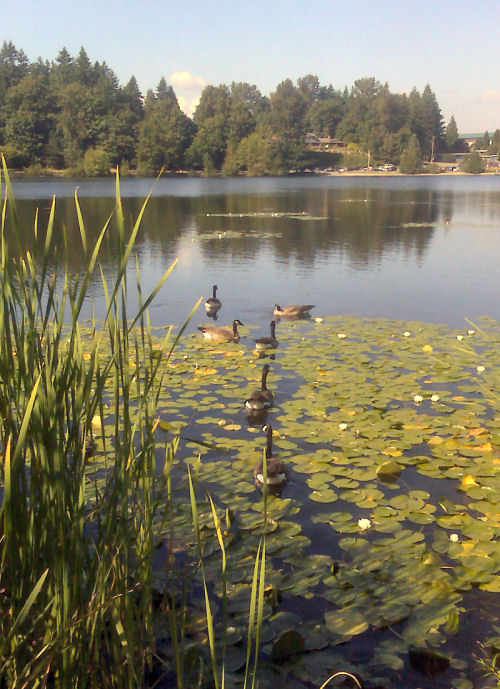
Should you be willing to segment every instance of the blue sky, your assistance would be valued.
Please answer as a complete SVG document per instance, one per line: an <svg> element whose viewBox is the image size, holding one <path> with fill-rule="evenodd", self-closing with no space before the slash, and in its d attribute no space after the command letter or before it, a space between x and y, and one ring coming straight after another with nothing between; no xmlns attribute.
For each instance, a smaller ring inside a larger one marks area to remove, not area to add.
<svg viewBox="0 0 500 689"><path fill-rule="evenodd" d="M89 0L80 3L69 0L17 0L3 3L0 24L0 41L10 40L33 60L39 57L52 61L63 46L75 57L83 44L91 61L105 61L114 71L123 85L134 74L144 95L164 76L174 89L184 107L192 106L204 85L244 81L254 84L265 94L270 94L283 79L316 74L324 85L332 84L336 88L350 87L357 78L372 76L388 84L392 92L406 92L415 86L421 91L428 82L436 95L446 122L454 115L461 132L483 132L500 128L500 3L496 0L298 0Z"/></svg>

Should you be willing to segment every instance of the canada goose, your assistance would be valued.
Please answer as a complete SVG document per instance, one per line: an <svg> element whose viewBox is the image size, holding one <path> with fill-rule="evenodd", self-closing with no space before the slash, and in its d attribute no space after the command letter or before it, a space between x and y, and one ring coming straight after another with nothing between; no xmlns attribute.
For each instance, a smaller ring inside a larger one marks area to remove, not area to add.
<svg viewBox="0 0 500 689"><path fill-rule="evenodd" d="M254 391L246 401L245 404L247 408L255 412L265 410L273 405L274 397L272 391L268 390L266 386L267 376L270 368L268 364L265 364L262 369L262 376L261 389Z"/></svg>
<svg viewBox="0 0 500 689"><path fill-rule="evenodd" d="M231 341L238 342L240 338L237 328L238 324L240 326L244 325L240 320L236 319L232 322L232 326L198 326L198 328L202 333L205 338L214 341L220 341L229 342Z"/></svg>
<svg viewBox="0 0 500 689"><path fill-rule="evenodd" d="M309 312L315 305L289 305L281 308L279 304L275 304L274 309L274 315L277 316L287 317L306 318L310 316Z"/></svg>
<svg viewBox="0 0 500 689"><path fill-rule="evenodd" d="M267 442L265 454L267 469L267 485L270 486L284 484L288 479L289 474L288 469L282 460L272 457L272 428L270 424L266 424L263 428L267 435ZM264 461L262 458L254 468L254 478L257 484L264 485Z"/></svg>
<svg viewBox="0 0 500 689"><path fill-rule="evenodd" d="M204 306L207 311L213 312L217 311L221 308L222 304L220 300L216 296L216 294L218 287L217 285L213 285L213 296L208 298L207 299Z"/></svg>
<svg viewBox="0 0 500 689"><path fill-rule="evenodd" d="M94 455L97 448L97 445L91 433L87 433L85 440L85 450L84 457L86 461L88 459Z"/></svg>
<svg viewBox="0 0 500 689"><path fill-rule="evenodd" d="M279 344L275 336L275 321L273 320L270 324L270 337L262 337L255 340L255 348L258 350L262 350L268 348L274 348Z"/></svg>

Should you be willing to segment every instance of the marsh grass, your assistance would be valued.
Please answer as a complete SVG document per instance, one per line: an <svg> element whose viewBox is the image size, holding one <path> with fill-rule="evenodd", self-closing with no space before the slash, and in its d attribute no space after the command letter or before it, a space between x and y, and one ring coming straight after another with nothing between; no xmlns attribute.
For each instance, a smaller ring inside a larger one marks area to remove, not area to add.
<svg viewBox="0 0 500 689"><path fill-rule="evenodd" d="M94 246L90 247L76 193L75 204L86 269L81 275L70 275L64 261L64 249L53 244L55 199L43 235L36 216L33 229L40 252L24 252L7 168L3 160L1 237L0 356L1 477L3 486L0 519L0 686L12 688L37 686L72 687L140 687L153 669L153 556L156 534L169 517L168 503L171 497L169 475L177 441L165 443L163 471L157 471L156 412L162 381L161 359L169 356L178 339L168 330L161 345L162 357L154 356L147 308L173 268L172 263L150 295L143 301L139 272L136 285L140 308L131 320L127 312L127 269L147 200L127 237L117 181L115 212L104 225ZM108 310L103 324L92 323L93 341L84 340L79 320L91 281L99 271L98 252L106 234L111 234L116 246L116 278L110 285L100 270ZM86 444L93 427L100 428L99 450L110 459L104 482L89 478ZM104 422L106 404L112 409L114 422L111 432ZM130 367L130 352L135 352L136 366Z"/></svg>
<svg viewBox="0 0 500 689"><path fill-rule="evenodd" d="M175 538L174 493L170 474L179 438L164 443L161 469L156 431L165 366L198 303L175 338L170 327L158 347L148 318L148 307L174 267L174 261L151 293L143 299L139 270L135 271L139 310L131 318L127 312L127 270L148 198L130 231L126 232L117 175L115 210L103 225L95 244L91 247L76 192L75 207L86 271L78 275L70 275L64 253L70 239L63 231L63 248L54 243L55 198L52 203L46 228L40 229L37 215L33 225L36 253L24 251L7 167L3 161L1 237L0 358L1 476L0 549L0 688L55 687L59 689L155 686L165 674L181 688L207 682L207 668L196 666L198 656L188 645L189 592L176 575L172 544ZM223 528L213 500L207 496L221 557L222 597L222 644L217 640L204 566L194 479L188 473L191 511L205 598L206 628L213 686L224 689L227 613L226 555ZM245 684L255 681L264 598L265 542L261 539L255 561L249 615ZM104 322L91 322L90 334L80 326L81 310L95 276L100 276L107 306ZM114 281L109 283L99 265L99 251L105 238L115 242L116 268ZM166 662L156 650L155 625L163 616L168 622L171 662ZM164 544L167 552L163 590L154 585L153 558L157 546ZM93 433L106 470L93 471L89 448L94 444Z"/></svg>

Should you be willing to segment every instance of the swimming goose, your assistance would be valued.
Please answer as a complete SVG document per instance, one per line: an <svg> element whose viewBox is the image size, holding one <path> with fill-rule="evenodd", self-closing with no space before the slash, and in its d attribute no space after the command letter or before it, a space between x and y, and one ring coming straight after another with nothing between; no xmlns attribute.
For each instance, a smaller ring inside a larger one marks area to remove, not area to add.
<svg viewBox="0 0 500 689"><path fill-rule="evenodd" d="M270 368L268 364L265 364L262 369L262 374L261 389L253 391L249 398L246 400L245 404L247 408L255 412L265 410L273 405L274 397L272 391L268 390L266 386L267 376Z"/></svg>
<svg viewBox="0 0 500 689"><path fill-rule="evenodd" d="M281 308L279 304L275 304L274 309L274 315L277 316L287 317L306 318L310 316L309 312L315 305L289 305Z"/></svg>
<svg viewBox="0 0 500 689"><path fill-rule="evenodd" d="M208 298L207 299L204 306L207 311L211 311L213 312L217 311L221 308L222 304L220 300L216 296L216 294L218 287L217 285L213 285L213 296Z"/></svg>
<svg viewBox="0 0 500 689"><path fill-rule="evenodd" d="M94 455L97 448L97 445L91 433L90 432L86 434L84 446L85 444L85 450L84 455L85 461Z"/></svg>
<svg viewBox="0 0 500 689"><path fill-rule="evenodd" d="M240 320L236 319L232 322L232 326L198 326L198 328L202 333L205 338L213 341L217 341L232 342L230 341L238 342L240 338L237 328L237 326L245 325Z"/></svg>
<svg viewBox="0 0 500 689"><path fill-rule="evenodd" d="M262 337L255 340L255 348L258 350L262 350L268 348L274 348L279 344L275 336L275 321L273 320L270 324L270 337Z"/></svg>
<svg viewBox="0 0 500 689"><path fill-rule="evenodd" d="M272 456L272 428L270 424L266 424L263 428L267 435L267 442L265 454L267 467L267 485L270 486L282 485L288 480L289 473L287 468L283 461ZM264 461L262 458L254 468L254 478L257 484L262 486L264 483Z"/></svg>

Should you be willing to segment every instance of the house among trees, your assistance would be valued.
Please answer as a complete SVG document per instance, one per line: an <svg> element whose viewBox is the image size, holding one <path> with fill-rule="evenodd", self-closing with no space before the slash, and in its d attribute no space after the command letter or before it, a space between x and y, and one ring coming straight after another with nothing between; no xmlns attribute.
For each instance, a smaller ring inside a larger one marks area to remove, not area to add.
<svg viewBox="0 0 500 689"><path fill-rule="evenodd" d="M328 137L320 137L313 133L307 133L305 136L305 143L308 149L312 151L336 151L344 148L348 145L343 141Z"/></svg>

